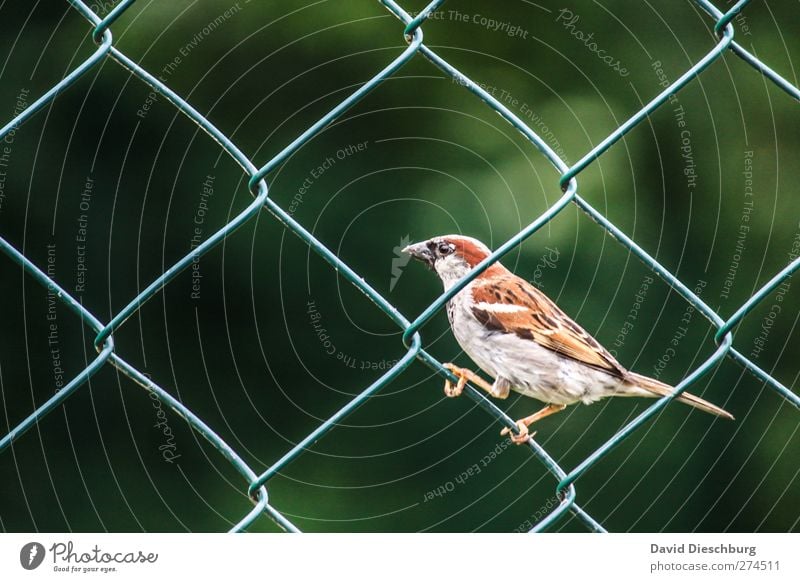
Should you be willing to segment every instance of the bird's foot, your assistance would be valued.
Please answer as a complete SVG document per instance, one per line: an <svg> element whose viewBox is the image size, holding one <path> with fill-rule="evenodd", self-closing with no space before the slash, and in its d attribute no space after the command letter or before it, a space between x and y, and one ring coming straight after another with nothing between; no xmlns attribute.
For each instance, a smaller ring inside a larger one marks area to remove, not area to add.
<svg viewBox="0 0 800 582"><path fill-rule="evenodd" d="M458 367L451 363L446 363L442 365L459 379L455 385L448 379L445 380L444 391L445 395L450 398L460 397L467 382L472 375L471 371Z"/></svg>
<svg viewBox="0 0 800 582"><path fill-rule="evenodd" d="M536 432L529 434L529 425L555 413L565 409L567 405L559 404L548 404L544 408L529 416L515 422L519 430L519 435L513 434L509 428L504 428L501 432L501 437L510 434L511 441L518 445L526 443Z"/></svg>
<svg viewBox="0 0 800 582"><path fill-rule="evenodd" d="M536 433L535 430L533 433L529 433L528 425L526 424L525 419L521 419L516 422L519 432L519 434L514 434L510 428L506 427L501 430L501 436L509 435L510 439L514 444L519 445L527 443Z"/></svg>

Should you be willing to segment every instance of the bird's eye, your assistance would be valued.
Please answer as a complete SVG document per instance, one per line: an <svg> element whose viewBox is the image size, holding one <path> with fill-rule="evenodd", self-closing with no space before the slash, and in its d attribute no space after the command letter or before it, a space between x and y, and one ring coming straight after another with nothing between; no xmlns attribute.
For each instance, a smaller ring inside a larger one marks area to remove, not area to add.
<svg viewBox="0 0 800 582"><path fill-rule="evenodd" d="M443 256L448 255L453 252L454 248L452 245L448 243L443 242L439 244L438 249L439 254Z"/></svg>

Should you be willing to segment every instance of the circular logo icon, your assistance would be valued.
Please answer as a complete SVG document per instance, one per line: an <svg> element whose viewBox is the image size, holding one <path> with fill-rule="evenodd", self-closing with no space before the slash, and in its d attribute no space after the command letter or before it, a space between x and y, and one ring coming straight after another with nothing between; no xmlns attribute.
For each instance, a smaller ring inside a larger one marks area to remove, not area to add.
<svg viewBox="0 0 800 582"><path fill-rule="evenodd" d="M20 562L23 568L27 570L32 570L41 565L45 557L45 549L43 545L37 542L30 542L23 546L20 552Z"/></svg>

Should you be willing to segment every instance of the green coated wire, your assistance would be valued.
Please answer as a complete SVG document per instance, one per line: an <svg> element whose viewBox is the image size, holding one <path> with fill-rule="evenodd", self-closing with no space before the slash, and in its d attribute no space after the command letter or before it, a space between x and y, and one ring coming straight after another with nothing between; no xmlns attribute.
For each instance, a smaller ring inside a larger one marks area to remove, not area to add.
<svg viewBox="0 0 800 582"><path fill-rule="evenodd" d="M729 9L725 14L719 16L714 26L714 30L717 34L721 33L722 29L727 27L728 25L741 11L751 0L739 0L736 4Z"/></svg>
<svg viewBox="0 0 800 582"><path fill-rule="evenodd" d="M739 44L735 41L730 44L731 51L741 58L784 91L795 99L800 101L800 90ZM706 1L699 1L700 7L719 22L729 23L741 10L742 6L736 5L725 15L712 4ZM715 32L719 33L718 25L715 25ZM736 10L735 14L732 12Z"/></svg>
<svg viewBox="0 0 800 582"><path fill-rule="evenodd" d="M113 340L109 337L102 347L98 356L73 379L41 405L31 414L12 429L0 441L0 452L4 450L53 410L59 406L92 376L97 372L110 357L114 347ZM25 272L34 278L39 284L48 289L86 324L95 330L101 329L102 325L98 320L64 289L51 279L32 262L0 236L0 249L13 260L20 264Z"/></svg>
<svg viewBox="0 0 800 582"><path fill-rule="evenodd" d="M188 408L157 384L117 355L113 353L112 361L116 367L135 382L150 392L154 394L187 422L204 437L237 469L247 482L253 481L256 476L254 472L226 442L211 428ZM258 503L254 509L267 509L268 505L267 490L263 487L258 487ZM290 521L275 511L276 522L288 531L296 532L300 531ZM240 522L233 528L238 531L248 525L261 513L253 510Z"/></svg>
<svg viewBox="0 0 800 582"><path fill-rule="evenodd" d="M92 33L92 37L95 42L99 42L99 38L103 36L108 28L137 0L121 0L101 21L96 23L97 25ZM96 15L90 10L86 15L94 22Z"/></svg>
<svg viewBox="0 0 800 582"><path fill-rule="evenodd" d="M60 93L65 90L80 78L85 73L106 56L111 47L112 37L110 31L106 30L102 36L102 43L91 56L74 70L69 73L66 77L27 107L17 116L0 129L0 139L4 138L8 133L17 128L40 110Z"/></svg>

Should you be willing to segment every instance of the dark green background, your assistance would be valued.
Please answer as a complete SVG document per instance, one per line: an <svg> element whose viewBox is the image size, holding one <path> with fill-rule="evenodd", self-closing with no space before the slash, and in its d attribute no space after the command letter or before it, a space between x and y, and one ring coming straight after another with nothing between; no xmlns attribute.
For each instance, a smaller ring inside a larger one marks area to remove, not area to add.
<svg viewBox="0 0 800 582"><path fill-rule="evenodd" d="M382 373L374 368L403 356L400 333L387 317L266 212L201 259L201 298L191 299L191 274L183 273L115 333L117 351L201 416L259 473ZM450 231L473 235L496 248L559 198L558 175L538 151L483 103L418 56L268 177L272 197L321 240L411 319L441 292L439 281L417 264L408 264L390 291L395 246ZM44 268L47 244L56 244L55 278L74 291L80 197L87 177L95 180L88 220L86 285L80 300L104 322L188 250L205 179L215 177L202 235L207 236L250 202L243 173L212 141L161 97L140 117L150 89L112 61L104 61L20 129L14 137L0 212L0 234ZM679 93L696 172L696 187L688 185L674 104L664 106L578 176L580 194L693 289L703 281L702 298L725 318L783 266L800 231L800 105L729 53ZM527 450L510 446L484 467L479 461L502 442L498 426L467 399L445 400L439 378L417 363L269 483L271 502L305 531L511 531L552 505L555 480ZM715 46L711 20L691 2L507 2L450 1L424 28L427 44L476 81L503 91L537 115L573 164L661 90L653 62L673 81ZM6 530L225 531L249 510L245 484L225 460L178 417L167 411L178 460L164 462L157 410L146 392L108 367L0 457L0 528ZM729 423L673 403L577 481L578 502L611 531L782 531L799 530L798 411L728 360L691 389L736 415ZM164 78L260 166L403 50L402 26L378 1L240 2L232 14L188 52ZM630 367L651 376L689 306L661 280L654 280L623 346L613 346L649 269L572 205L504 260L520 275L535 282ZM94 51L87 23L64 2L0 4L0 123L11 119L20 89L38 97ZM7 258L0 258L0 379L3 434L56 390L47 341L47 293ZM214 0L161 2L140 0L113 26L116 46L156 75L211 21L236 4ZM648 404L629 399L575 407L540 424L537 439L566 470L577 465ZM798 290L794 281L780 304L773 293L736 330L735 345L748 356L774 304L782 306L756 362L790 388L798 376ZM754 2L736 24L737 39L793 82L800 45L796 3ZM660 378L675 384L714 351L712 326L697 313ZM72 378L93 356L92 335L61 305L56 313L64 373ZM423 329L424 346L440 360L472 365L459 351L442 312ZM722 292L734 258L745 201L745 156L752 150L753 211L728 298ZM631 72L626 78L613 71L556 19L565 6L581 18L574 24ZM526 34L514 38L472 22L476 14L521 27ZM307 306L313 300L335 353L330 356L315 333ZM499 405L514 418L531 413L540 403L514 397ZM304 181L329 156L335 161L295 200ZM336 160L337 150L363 142L365 150ZM477 463L482 470L461 484L455 478ZM555 529L583 531L581 524L564 519ZM426 494L442 486L453 491L425 502ZM264 516L251 529L277 530ZM555 248L559 260L536 269ZM410 11L425 6L417 0L402 3Z"/></svg>

